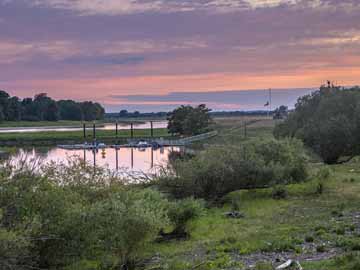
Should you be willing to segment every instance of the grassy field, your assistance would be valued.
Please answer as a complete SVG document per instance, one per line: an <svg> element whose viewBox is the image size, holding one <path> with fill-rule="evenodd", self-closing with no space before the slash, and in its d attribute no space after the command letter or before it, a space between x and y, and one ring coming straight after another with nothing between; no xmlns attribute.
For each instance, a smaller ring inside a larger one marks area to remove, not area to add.
<svg viewBox="0 0 360 270"><path fill-rule="evenodd" d="M175 241L168 243L155 244L147 254L150 258L156 252L161 259L149 265L148 269L159 269L156 267L167 265L168 269L198 269L202 270L217 269L273 269L276 258L281 260L292 259L299 260L304 269L313 270L328 270L343 269L356 270L360 269L360 160L356 159L350 163L341 165L327 166L318 162L310 164L311 177L304 183L284 187L288 197L280 199L274 199L272 195L276 188L246 191L238 191L228 195L224 200L224 206L209 208L204 215L190 224L191 237L185 241ZM210 140L205 144L213 144L234 143L245 138L243 126L243 119L239 118L217 120L218 137ZM247 137L269 137L275 123L268 119L258 119L247 126ZM239 219L233 219L225 217L224 213L231 210L233 204L240 205L240 211L246 217ZM325 173L326 179L320 176Z"/></svg>
<svg viewBox="0 0 360 270"><path fill-rule="evenodd" d="M66 131L62 132L56 131L45 131L43 132L35 132L13 133L0 133L0 145L13 145L15 144L20 145L24 144L27 145L50 144L54 144L62 142L72 141L79 142L83 142L84 140L82 131ZM119 130L118 137L116 137L115 131L111 130L97 130L96 135L98 141L115 141L118 139L123 139L130 138L131 134L130 130ZM134 129L134 138L147 138L151 136L150 129ZM154 129L154 137L165 137L169 136L167 129L162 128L158 129ZM92 131L88 130L87 132L86 141L92 141L93 138Z"/></svg>

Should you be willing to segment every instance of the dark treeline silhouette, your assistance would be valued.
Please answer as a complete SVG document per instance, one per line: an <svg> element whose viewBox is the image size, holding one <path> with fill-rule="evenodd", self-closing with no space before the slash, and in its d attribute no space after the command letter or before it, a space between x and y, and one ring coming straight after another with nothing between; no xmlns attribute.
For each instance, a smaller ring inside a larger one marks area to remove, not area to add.
<svg viewBox="0 0 360 270"><path fill-rule="evenodd" d="M151 112L143 113L138 111L130 112L126 110L122 110L118 113L106 113L105 117L108 118L114 119L129 118L162 118L166 119L166 118L169 114L169 112ZM249 116L265 116L269 114L269 112L264 110L255 110L253 111L219 111L209 112L210 115L216 117L224 117Z"/></svg>
<svg viewBox="0 0 360 270"><path fill-rule="evenodd" d="M111 118L115 119L122 118L164 118L164 120L167 116L168 112L156 112L142 113L138 111L130 112L126 110L122 110L118 113L106 113L106 118Z"/></svg>
<svg viewBox="0 0 360 270"><path fill-rule="evenodd" d="M103 119L105 112L104 108L98 103L89 101L81 102L76 102L72 100L64 100L56 101L49 97L44 93L37 94L34 98L27 98L21 99L15 96L11 97L7 92L0 90L0 121L47 121L70 120L79 120L90 121Z"/></svg>

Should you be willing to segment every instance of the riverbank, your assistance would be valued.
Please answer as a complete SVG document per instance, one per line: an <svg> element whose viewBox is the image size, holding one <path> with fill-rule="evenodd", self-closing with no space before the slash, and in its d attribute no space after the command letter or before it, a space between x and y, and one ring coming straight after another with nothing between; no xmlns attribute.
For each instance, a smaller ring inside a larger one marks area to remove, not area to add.
<svg viewBox="0 0 360 270"><path fill-rule="evenodd" d="M207 270L224 269L228 270L239 269L271 270L290 259L295 261L299 261L303 268L309 270L352 270L359 269L360 243L360 158L345 164L328 166L313 158L309 162L309 171L311 175L308 180L302 183L270 188L236 191L224 197L219 205L211 205L202 216L192 221L188 226L191 235L184 241L171 241L153 244L147 252L147 265L144 269L170 269L175 270L194 269ZM204 143L203 147L214 145L221 147L229 144L234 145L247 138L271 138L275 121L268 119L256 119L245 128L243 118L231 118L216 122L218 135ZM242 214L237 218L229 217L224 214L235 210Z"/></svg>
<svg viewBox="0 0 360 270"><path fill-rule="evenodd" d="M0 133L0 146L50 146L60 144L65 144L82 143L85 141L89 142L93 141L93 135L91 131L87 131L85 139L82 131L45 131L43 132L33 132L11 133ZM131 130L119 130L117 137L114 130L97 130L96 135L97 141L107 143L126 142L127 139L131 138ZM146 139L151 137L151 133L150 129L134 129L133 138L142 138ZM165 138L170 136L166 128L153 129L153 137L159 138L161 137Z"/></svg>

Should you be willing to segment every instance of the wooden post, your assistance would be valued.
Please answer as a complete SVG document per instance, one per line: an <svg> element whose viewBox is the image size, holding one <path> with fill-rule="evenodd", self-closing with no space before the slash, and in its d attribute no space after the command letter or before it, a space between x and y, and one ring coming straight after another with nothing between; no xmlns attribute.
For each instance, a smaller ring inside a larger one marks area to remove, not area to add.
<svg viewBox="0 0 360 270"><path fill-rule="evenodd" d="M131 147L131 166L132 170L134 166L134 149L135 148Z"/></svg>
<svg viewBox="0 0 360 270"><path fill-rule="evenodd" d="M120 169L119 168L119 166L118 153L119 149L117 147L115 148L116 154L116 170Z"/></svg>
<svg viewBox="0 0 360 270"><path fill-rule="evenodd" d="M151 170L154 166L154 150L152 146L151 149Z"/></svg>
<svg viewBox="0 0 360 270"><path fill-rule="evenodd" d="M95 141L96 137L96 126L94 122L93 124L93 138Z"/></svg>
<svg viewBox="0 0 360 270"><path fill-rule="evenodd" d="M87 124L83 123L83 136L85 140L86 138L86 125Z"/></svg>
<svg viewBox="0 0 360 270"><path fill-rule="evenodd" d="M151 129L151 137L153 138L154 137L153 126L153 121L150 121Z"/></svg>
<svg viewBox="0 0 360 270"><path fill-rule="evenodd" d="M93 152L93 159L94 173L96 170L96 151L94 148L92 152Z"/></svg>
<svg viewBox="0 0 360 270"><path fill-rule="evenodd" d="M116 139L118 136L118 123L117 121L115 127L116 125Z"/></svg>
<svg viewBox="0 0 360 270"><path fill-rule="evenodd" d="M131 138L135 137L134 136L133 123L131 123Z"/></svg>

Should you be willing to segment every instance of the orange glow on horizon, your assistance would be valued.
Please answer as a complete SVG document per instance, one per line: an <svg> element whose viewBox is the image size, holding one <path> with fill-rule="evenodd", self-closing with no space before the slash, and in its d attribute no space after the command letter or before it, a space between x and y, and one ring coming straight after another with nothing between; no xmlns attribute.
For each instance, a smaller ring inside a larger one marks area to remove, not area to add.
<svg viewBox="0 0 360 270"><path fill-rule="evenodd" d="M22 96L38 93L40 88L43 92L50 91L55 99L72 98L80 100L92 98L102 102L107 102L111 95L152 95L164 95L170 92L186 92L188 91L205 92L235 90L249 90L273 88L311 88L319 86L327 80L331 80L335 82L339 85L357 85L360 74L360 68L348 68L339 70L334 69L307 71L301 73L291 74L248 75L244 75L232 73L217 73L213 74L156 76L131 77L79 80L72 79L54 80L17 81L14 86L9 85L9 88L15 93L24 93L20 90L31 88L35 90L31 93L27 90Z"/></svg>

